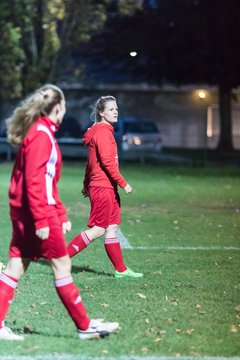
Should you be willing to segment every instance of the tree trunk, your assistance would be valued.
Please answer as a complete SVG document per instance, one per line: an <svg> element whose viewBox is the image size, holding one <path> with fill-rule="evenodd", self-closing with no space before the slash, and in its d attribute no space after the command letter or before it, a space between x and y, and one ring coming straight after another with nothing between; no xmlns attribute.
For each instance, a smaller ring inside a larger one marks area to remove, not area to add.
<svg viewBox="0 0 240 360"><path fill-rule="evenodd" d="M231 104L231 100L232 96L231 87L219 85L219 105L220 127L220 135L218 147L218 150L225 151L229 151L233 150L232 135L232 123Z"/></svg>
<svg viewBox="0 0 240 360"><path fill-rule="evenodd" d="M48 77L48 81L53 83L56 82L64 71L65 67L69 60L70 54L70 44L72 40L73 31L75 24L76 19L74 16L75 4L75 0L69 0L65 5L65 15L62 27L63 27L61 35L61 46L55 57L51 70Z"/></svg>

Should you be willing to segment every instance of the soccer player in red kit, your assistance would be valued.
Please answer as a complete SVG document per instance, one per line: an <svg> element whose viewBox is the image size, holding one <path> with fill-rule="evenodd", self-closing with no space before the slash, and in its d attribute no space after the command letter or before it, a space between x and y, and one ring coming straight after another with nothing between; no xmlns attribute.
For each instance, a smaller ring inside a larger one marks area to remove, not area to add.
<svg viewBox="0 0 240 360"><path fill-rule="evenodd" d="M71 262L68 253L64 234L71 230L71 223L66 215L66 211L60 200L57 188L57 183L60 177L61 163L61 153L55 139L54 134L60 125L66 110L63 92L56 86L50 84L42 87L36 91L15 109L14 113L7 121L9 143L20 147L17 154L12 174L9 192L10 214L12 222L12 239L9 252L10 258L5 270L0 276L0 340L24 340L23 336L14 334L11 329L5 326L4 321L20 278L31 262L41 257L47 259L51 266L54 276L54 282L57 293L76 326L78 337L82 339L90 339L105 336L118 329L119 323L106 323L99 319L95 320L88 317L79 292L73 281L71 274Z"/></svg>
<svg viewBox="0 0 240 360"><path fill-rule="evenodd" d="M84 186L82 192L84 196L89 196L91 204L91 211L88 223L89 229L77 235L68 245L69 256L72 257L88 246L92 241L101 236L105 235L104 243L107 254L111 261L115 269L114 277L119 278L133 277L132 278L142 277L143 273L137 273L128 268L124 262L119 241L116 235L121 220L120 215L120 199L118 191L118 186L125 190L127 194L132 193L132 188L126 181L119 171L117 148L116 142L114 138L114 125L118 120L118 109L116 99L112 96L103 96L96 101L93 115L95 122L91 128L84 134L83 143L88 146L89 152L85 175Z"/></svg>

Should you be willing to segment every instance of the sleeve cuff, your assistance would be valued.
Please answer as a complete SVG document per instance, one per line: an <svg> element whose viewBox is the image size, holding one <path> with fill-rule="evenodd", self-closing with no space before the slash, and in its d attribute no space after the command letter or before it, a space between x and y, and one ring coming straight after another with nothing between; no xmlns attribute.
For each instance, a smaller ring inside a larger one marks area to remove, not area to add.
<svg viewBox="0 0 240 360"><path fill-rule="evenodd" d="M61 223L68 222L69 221L68 217L64 214L60 216L59 216Z"/></svg>
<svg viewBox="0 0 240 360"><path fill-rule="evenodd" d="M118 185L122 188L123 189L126 187L127 183L125 180L123 181Z"/></svg>
<svg viewBox="0 0 240 360"><path fill-rule="evenodd" d="M47 219L43 219L35 221L35 228L36 230L50 226L49 225Z"/></svg>

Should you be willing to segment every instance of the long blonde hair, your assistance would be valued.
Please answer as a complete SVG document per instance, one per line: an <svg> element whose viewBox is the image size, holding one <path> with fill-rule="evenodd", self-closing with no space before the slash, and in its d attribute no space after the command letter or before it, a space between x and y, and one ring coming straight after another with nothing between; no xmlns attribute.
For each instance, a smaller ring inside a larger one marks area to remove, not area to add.
<svg viewBox="0 0 240 360"><path fill-rule="evenodd" d="M96 102L93 107L93 110L91 114L91 120L92 120L96 123L100 122L102 119L100 113L103 112L106 106L106 103L109 101L116 101L115 97L111 96L112 95L109 95L105 96L101 96Z"/></svg>
<svg viewBox="0 0 240 360"><path fill-rule="evenodd" d="M51 112L54 106L59 103L64 99L64 95L61 89L54 85L50 84L46 84L37 90L23 101L14 111L11 117L6 120L7 130L7 137L9 143L16 146L20 146L26 134L30 128L36 121L40 116L48 116Z"/></svg>

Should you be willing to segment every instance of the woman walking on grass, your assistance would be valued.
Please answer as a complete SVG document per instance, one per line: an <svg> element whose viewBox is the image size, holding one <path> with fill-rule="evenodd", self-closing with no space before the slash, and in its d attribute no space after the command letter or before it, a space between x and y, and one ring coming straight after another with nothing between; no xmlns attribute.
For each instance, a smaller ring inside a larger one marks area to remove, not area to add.
<svg viewBox="0 0 240 360"><path fill-rule="evenodd" d="M83 250L94 240L103 235L105 236L104 244L107 254L111 261L115 269L114 277L119 278L133 277L132 278L142 277L144 274L134 272L125 265L122 254L120 244L116 235L120 221L120 199L118 191L118 185L128 194L132 192L132 188L126 181L119 171L116 141L113 134L114 130L114 125L118 120L118 109L116 99L112 96L102 96L96 102L93 114L95 122L91 128L85 133L83 140L84 144L88 146L89 152L85 175L84 184L82 192L85 197L89 196L91 204L91 211L88 223L89 229L77 235L68 245L68 250L70 257L72 257Z"/></svg>
<svg viewBox="0 0 240 360"><path fill-rule="evenodd" d="M71 230L71 224L66 215L66 211L60 200L57 188L57 183L60 177L61 163L61 154L54 135L61 123L66 110L64 96L61 90L53 85L44 85L23 102L14 112L7 122L9 143L20 146L14 165L9 192L10 214L12 222L12 240L10 245L9 254L10 259L5 270L0 276L0 340L24 340L23 336L14 334L4 323L5 318L21 275L26 271L31 261L35 261L41 257L47 259L52 268L54 276L54 282L57 293L76 326L78 337L83 340L105 336L118 329L119 323L106 323L101 320L90 320L81 299L78 289L74 284L71 274L71 263L67 250L64 234Z"/></svg>

